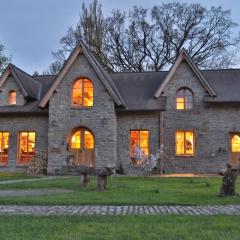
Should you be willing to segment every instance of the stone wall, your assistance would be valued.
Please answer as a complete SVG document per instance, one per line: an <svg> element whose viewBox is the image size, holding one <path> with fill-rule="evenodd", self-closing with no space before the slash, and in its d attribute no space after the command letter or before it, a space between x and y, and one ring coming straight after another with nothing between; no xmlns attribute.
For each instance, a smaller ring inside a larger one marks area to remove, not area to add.
<svg viewBox="0 0 240 240"><path fill-rule="evenodd" d="M1 89L0 96L0 106L4 106L8 105L8 99L9 91L13 90L16 91L16 105L24 105L25 103L25 99L19 87L16 82L12 76L9 76L5 83L4 84Z"/></svg>
<svg viewBox="0 0 240 240"><path fill-rule="evenodd" d="M50 100L49 107L49 130L48 134L49 144L48 148L49 152L49 161L48 172L53 174L56 168L66 165L67 150L67 140L72 130L79 127L85 127L91 130L95 138L95 157L96 167L104 167L109 164L113 165L116 161L116 145L117 140L116 135L117 128L116 123L115 104L112 98L91 66L84 55L79 55L75 62L58 87L56 92ZM94 106L88 109L72 107L71 104L71 88L75 80L80 77L86 77L92 80L94 87Z"/></svg>
<svg viewBox="0 0 240 240"><path fill-rule="evenodd" d="M144 112L140 113L134 112L122 112L117 114L117 121L118 125L117 136L117 166L121 166L126 174L128 174L128 166L130 162L130 130L149 130L149 154L156 154L159 148L159 129L160 125L159 118L159 112ZM131 174L133 169L131 167Z"/></svg>
<svg viewBox="0 0 240 240"><path fill-rule="evenodd" d="M230 144L230 139L229 132L240 131L240 113L239 108L228 105L220 106L213 105L209 106L204 103L203 98L207 93L200 81L186 63L181 63L181 64L168 84L164 92L167 97L167 101L166 112L164 112L164 144L166 149L167 159L166 170L172 172L180 172L215 173L226 166L225 165L229 159ZM191 157L175 156L175 130L193 130L195 133L195 141L196 151L195 156ZM188 87L193 90L194 98L194 109L191 111L177 111L175 100L177 90L182 87Z"/></svg>
<svg viewBox="0 0 240 240"><path fill-rule="evenodd" d="M36 152L47 151L48 141L47 142L48 122L48 116L15 116L11 115L6 117L2 116L0 118L0 131L6 131L10 133L9 140L9 155L8 166L1 166L0 169L1 172L10 171L26 171L26 167L22 166L17 166L18 149L19 143L18 144L19 138L19 132L26 131L34 131L36 134Z"/></svg>

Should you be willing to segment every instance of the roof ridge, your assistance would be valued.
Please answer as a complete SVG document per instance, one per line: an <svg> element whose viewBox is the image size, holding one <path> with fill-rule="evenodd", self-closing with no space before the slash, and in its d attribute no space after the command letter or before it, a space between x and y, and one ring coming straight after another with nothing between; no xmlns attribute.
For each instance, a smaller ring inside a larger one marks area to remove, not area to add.
<svg viewBox="0 0 240 240"><path fill-rule="evenodd" d="M23 70L11 63L10 62L10 67L11 65L14 69L15 68L28 76L33 80L35 81L33 82L37 82L36 83L41 85L37 80L32 77L34 76L32 76ZM18 76L19 78L19 76L16 72L15 70L15 72Z"/></svg>

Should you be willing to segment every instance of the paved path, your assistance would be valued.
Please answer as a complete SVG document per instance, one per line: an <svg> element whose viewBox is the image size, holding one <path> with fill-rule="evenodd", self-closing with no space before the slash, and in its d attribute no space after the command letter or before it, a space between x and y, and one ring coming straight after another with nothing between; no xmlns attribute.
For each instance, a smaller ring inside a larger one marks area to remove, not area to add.
<svg viewBox="0 0 240 240"><path fill-rule="evenodd" d="M58 188L60 189L41 189L23 190L0 190L0 197L12 197L17 196L15 197L22 196L24 197L29 196L35 196L48 195L52 195L66 193L70 193L74 192L72 190L64 189Z"/></svg>
<svg viewBox="0 0 240 240"><path fill-rule="evenodd" d="M223 215L240 215L240 205L212 206L62 206L26 206L4 205L0 205L0 215L33 215L38 216L63 215L107 215L111 216L116 215Z"/></svg>
<svg viewBox="0 0 240 240"><path fill-rule="evenodd" d="M59 179L70 178L74 176L50 176L48 177L32 178L26 179L10 180L8 180L0 181L0 185L3 184L10 184L15 183L26 182L41 181L45 181Z"/></svg>

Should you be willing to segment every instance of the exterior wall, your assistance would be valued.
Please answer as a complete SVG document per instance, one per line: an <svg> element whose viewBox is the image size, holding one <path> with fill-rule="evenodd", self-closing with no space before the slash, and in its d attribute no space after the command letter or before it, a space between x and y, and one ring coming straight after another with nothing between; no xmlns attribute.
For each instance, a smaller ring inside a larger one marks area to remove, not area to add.
<svg viewBox="0 0 240 240"><path fill-rule="evenodd" d="M174 172L189 172L212 173L219 172L220 169L224 168L229 159L230 142L229 133L235 131L240 132L240 112L238 107L224 106L208 106L204 103L203 99L206 92L201 83L186 63L181 63L179 67L165 89L163 94L167 95L167 101L166 112L164 112L164 128L163 139L167 157L165 166L167 171ZM193 130L195 133L195 141L196 151L195 156L191 157L175 156L175 130ZM177 111L175 101L176 91L182 87L189 87L194 92L194 109L191 111Z"/></svg>
<svg viewBox="0 0 240 240"><path fill-rule="evenodd" d="M81 127L89 128L95 136L95 160L97 168L105 167L108 165L115 165L116 161L116 146L117 139L116 134L117 130L115 109L115 105L113 100L92 67L87 60L84 55L79 55L75 62L58 87L56 92L50 100L49 107L49 130L48 134L49 144L48 148L49 152L48 172L53 174L56 168L66 165L67 151L67 139L74 128ZM71 106L71 88L74 81L80 77L87 77L93 81L94 89L94 105L91 109L75 108Z"/></svg>
<svg viewBox="0 0 240 240"><path fill-rule="evenodd" d="M25 100L23 95L21 91L16 82L12 76L9 76L5 83L4 84L1 89L2 90L0 94L0 106L3 106L8 105L8 97L9 91L13 90L16 91L17 97L16 101L16 105L23 105L25 104Z"/></svg>
<svg viewBox="0 0 240 240"><path fill-rule="evenodd" d="M130 163L130 130L149 130L149 154L156 154L159 148L159 130L160 126L159 117L159 112L139 113L133 112L129 113L125 112L126 113L118 113L117 118L118 127L117 134L117 167L122 167L125 173L128 173L128 167Z"/></svg>
<svg viewBox="0 0 240 240"><path fill-rule="evenodd" d="M36 134L36 152L40 152L47 151L48 142L47 138L48 124L48 116L22 116L24 117L9 115L11 116L0 116L0 131L7 131L10 133L9 138L9 153L8 166L1 166L0 169L1 172L8 171L26 171L26 167L22 166L17 166L18 148L18 144L19 132L24 131L34 131Z"/></svg>

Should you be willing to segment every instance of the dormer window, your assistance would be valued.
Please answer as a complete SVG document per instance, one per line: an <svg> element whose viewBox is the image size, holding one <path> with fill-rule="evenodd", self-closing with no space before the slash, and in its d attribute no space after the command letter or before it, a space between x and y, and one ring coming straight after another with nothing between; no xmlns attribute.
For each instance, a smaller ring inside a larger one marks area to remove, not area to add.
<svg viewBox="0 0 240 240"><path fill-rule="evenodd" d="M177 91L176 100L176 109L179 110L189 110L193 109L193 94L191 90L187 88L181 88Z"/></svg>
<svg viewBox="0 0 240 240"><path fill-rule="evenodd" d="M15 105L16 103L16 98L17 96L16 91L12 90L10 92L9 90L8 97L8 104L11 105Z"/></svg>
<svg viewBox="0 0 240 240"><path fill-rule="evenodd" d="M93 105L93 92L94 90L92 81L88 79L82 78L80 79L79 79L73 84L72 91L72 106L77 107L92 107Z"/></svg>

